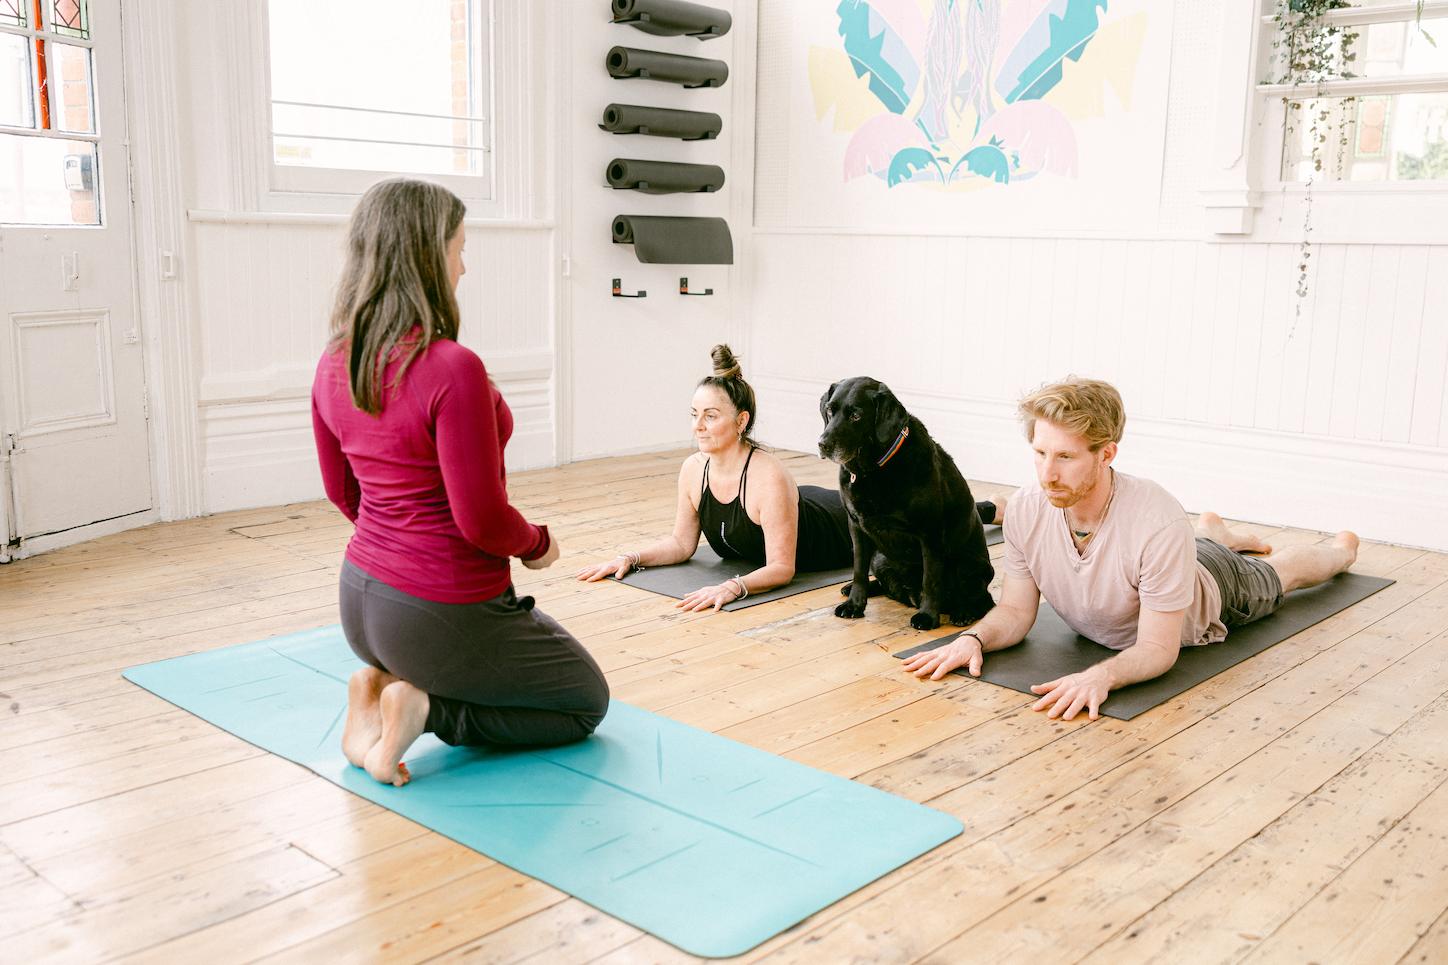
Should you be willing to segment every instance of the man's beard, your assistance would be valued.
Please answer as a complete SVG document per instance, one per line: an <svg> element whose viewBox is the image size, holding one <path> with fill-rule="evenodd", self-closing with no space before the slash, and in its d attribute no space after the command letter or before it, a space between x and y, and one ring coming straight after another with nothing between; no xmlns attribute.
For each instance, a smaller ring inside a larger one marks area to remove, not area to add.
<svg viewBox="0 0 1448 965"><path fill-rule="evenodd" d="M1064 493L1058 495L1047 490L1046 497L1053 507L1065 509L1076 505L1092 494L1102 478L1103 473L1099 467L1090 480L1080 487L1075 489L1066 488Z"/></svg>

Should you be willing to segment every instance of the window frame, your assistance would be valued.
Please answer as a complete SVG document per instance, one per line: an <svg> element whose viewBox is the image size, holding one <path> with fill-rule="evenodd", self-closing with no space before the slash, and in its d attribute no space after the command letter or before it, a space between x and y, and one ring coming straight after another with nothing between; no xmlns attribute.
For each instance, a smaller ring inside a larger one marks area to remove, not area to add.
<svg viewBox="0 0 1448 965"><path fill-rule="evenodd" d="M1282 173L1288 109L1283 99L1306 101L1321 97L1363 97L1416 93L1448 93L1448 70L1433 73L1376 77L1354 77L1297 85L1278 83L1271 80L1273 41L1278 37L1273 12L1278 0L1262 0L1261 32L1258 47L1260 77L1265 78L1255 85L1256 96L1267 99L1264 106L1269 128L1276 133L1276 146L1264 144L1262 163L1269 166L1263 173L1263 183L1280 187L1305 185L1303 181L1284 178ZM1421 11L1416 0L1352 7L1327 12L1321 23L1346 28L1365 28L1373 24L1406 23L1411 25L1420 20L1448 18L1448 0L1424 0ZM1356 181L1326 177L1314 180L1314 189L1346 193L1419 193L1426 190L1448 190L1448 178L1404 180Z"/></svg>
<svg viewBox="0 0 1448 965"><path fill-rule="evenodd" d="M1448 244L1448 180L1349 181L1319 180L1310 184L1282 179L1286 119L1285 95L1317 93L1317 83L1298 87L1272 83L1270 54L1277 27L1273 19L1275 0L1227 0L1222 9L1219 90L1239 92L1219 97L1204 160L1200 193L1206 235L1224 240L1301 244L1307 231L1316 243ZM1353 24L1416 19L1417 0L1332 11L1332 21ZM1323 91L1344 90L1359 94L1392 92L1395 85L1422 82L1418 77L1358 78L1326 82ZM1448 0L1424 0L1423 20L1448 15Z"/></svg>
<svg viewBox="0 0 1448 965"><path fill-rule="evenodd" d="M484 135L481 147L482 171L476 175L466 175L373 169L335 168L277 163L275 159L271 82L271 64L269 3L259 0L263 57L261 79L265 89L263 99L265 127L264 161L269 189L275 195L298 196L319 200L332 196L346 198L348 203L378 180L397 176L416 177L443 184L472 206L477 202L488 202L494 199L494 145L496 138L493 107L496 82L494 47L494 0L467 0L470 20L469 29L482 63L474 66L470 80L483 88L479 101ZM379 109L377 113L404 113Z"/></svg>
<svg viewBox="0 0 1448 965"><path fill-rule="evenodd" d="M105 158L101 143L102 133L99 115L95 60L96 38L59 33L53 26L53 0L46 0L40 7L39 23L28 23L25 27L0 23L0 35L22 36L27 42L32 127L0 124L0 134L87 143L92 146L92 175L97 220L93 223L47 222L0 222L5 228L56 228L99 229L107 226L105 193L102 188L102 166ZM38 41L45 44L44 63L46 83L63 76L58 63L57 45L80 48L87 51L89 110L91 132L70 131L58 126L55 119L63 105L58 108L55 92L47 88L44 111L42 106L35 46Z"/></svg>

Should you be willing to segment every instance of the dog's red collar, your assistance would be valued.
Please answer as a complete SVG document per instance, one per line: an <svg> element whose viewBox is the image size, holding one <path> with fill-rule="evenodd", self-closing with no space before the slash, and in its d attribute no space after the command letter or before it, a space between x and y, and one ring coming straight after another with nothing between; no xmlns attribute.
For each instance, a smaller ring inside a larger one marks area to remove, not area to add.
<svg viewBox="0 0 1448 965"><path fill-rule="evenodd" d="M883 467L899 450L903 445L909 434L909 428L907 424L899 434L889 450L877 461L877 467Z"/></svg>

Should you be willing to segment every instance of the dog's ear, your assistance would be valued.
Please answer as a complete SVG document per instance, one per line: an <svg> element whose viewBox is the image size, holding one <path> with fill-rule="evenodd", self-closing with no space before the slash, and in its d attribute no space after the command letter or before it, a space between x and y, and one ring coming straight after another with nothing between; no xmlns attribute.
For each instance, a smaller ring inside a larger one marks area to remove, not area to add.
<svg viewBox="0 0 1448 965"><path fill-rule="evenodd" d="M887 386L881 383L875 393L875 440L882 446L889 447L908 423L909 414Z"/></svg>
<svg viewBox="0 0 1448 965"><path fill-rule="evenodd" d="M824 392L820 399L820 414L823 421L828 421L827 409L828 403L839 384L840 383L836 382L831 384L828 389Z"/></svg>

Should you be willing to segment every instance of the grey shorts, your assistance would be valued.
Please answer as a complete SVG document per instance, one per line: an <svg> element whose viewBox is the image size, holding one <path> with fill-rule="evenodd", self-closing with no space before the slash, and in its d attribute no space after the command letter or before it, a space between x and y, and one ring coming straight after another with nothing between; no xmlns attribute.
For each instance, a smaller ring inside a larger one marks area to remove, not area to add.
<svg viewBox="0 0 1448 965"><path fill-rule="evenodd" d="M1241 555L1210 539L1198 537L1196 541L1197 558L1214 578L1221 592L1222 602L1221 621L1228 628L1244 625L1269 615L1281 607L1284 596L1282 584L1274 568L1259 558Z"/></svg>

